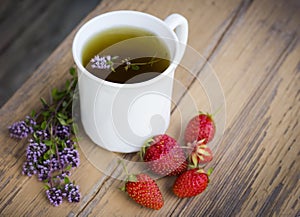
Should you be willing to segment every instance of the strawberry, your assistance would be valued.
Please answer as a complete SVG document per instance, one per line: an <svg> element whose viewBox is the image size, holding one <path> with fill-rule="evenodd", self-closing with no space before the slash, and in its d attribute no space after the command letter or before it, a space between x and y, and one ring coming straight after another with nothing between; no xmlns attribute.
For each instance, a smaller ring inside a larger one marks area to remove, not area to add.
<svg viewBox="0 0 300 217"><path fill-rule="evenodd" d="M209 162L213 159L213 154L210 148L205 144L203 144L204 140L201 140L197 142L192 143L194 144L188 143L188 147L192 148L193 150L190 155L189 158L190 162L192 163L194 167L198 167L199 164L205 164Z"/></svg>
<svg viewBox="0 0 300 217"><path fill-rule="evenodd" d="M157 210L158 210L162 207L164 203L163 198L161 192L156 183L151 177L145 174L141 174L137 175L129 175L125 185L125 188L121 190L125 190L132 199L142 206Z"/></svg>
<svg viewBox="0 0 300 217"><path fill-rule="evenodd" d="M192 197L197 195L201 193L207 188L209 181L208 175L209 176L211 172L211 170L210 169L208 173L205 173L203 169L194 168L186 171L179 176L175 181L174 185L173 186L173 190L174 194L181 198L188 197Z"/></svg>
<svg viewBox="0 0 300 217"><path fill-rule="evenodd" d="M166 175L171 176L180 174L187 169L187 163L185 155L183 150L180 146L175 139L165 134L155 136L146 142L141 151L140 154L143 161L147 162L150 169L156 174L165 176Z"/></svg>
<svg viewBox="0 0 300 217"><path fill-rule="evenodd" d="M188 124L185 131L185 139L186 143L192 143L195 141L199 141L204 139L204 143L206 144L212 140L214 136L215 132L215 125L211 115L207 114L200 113L200 114L191 119Z"/></svg>

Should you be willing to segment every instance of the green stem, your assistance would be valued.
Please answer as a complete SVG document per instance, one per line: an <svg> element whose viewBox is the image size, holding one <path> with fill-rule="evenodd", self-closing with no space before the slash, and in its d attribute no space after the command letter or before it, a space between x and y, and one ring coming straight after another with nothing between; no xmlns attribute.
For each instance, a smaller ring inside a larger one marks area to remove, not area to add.
<svg viewBox="0 0 300 217"><path fill-rule="evenodd" d="M146 65L155 63L160 61L162 59L155 59L157 60L153 60L145 63L130 63L133 65Z"/></svg>
<svg viewBox="0 0 300 217"><path fill-rule="evenodd" d="M125 172L128 177L129 175L129 174L125 164L124 164L123 160L119 160L119 163L121 163Z"/></svg>

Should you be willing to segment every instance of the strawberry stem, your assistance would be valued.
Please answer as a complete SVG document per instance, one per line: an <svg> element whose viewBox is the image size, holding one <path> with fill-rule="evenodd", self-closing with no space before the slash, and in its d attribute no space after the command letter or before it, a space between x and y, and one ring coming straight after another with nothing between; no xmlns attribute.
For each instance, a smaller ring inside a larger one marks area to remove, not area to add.
<svg viewBox="0 0 300 217"><path fill-rule="evenodd" d="M125 172L128 177L129 175L129 174L125 164L124 164L123 160L119 160L119 163L121 163Z"/></svg>

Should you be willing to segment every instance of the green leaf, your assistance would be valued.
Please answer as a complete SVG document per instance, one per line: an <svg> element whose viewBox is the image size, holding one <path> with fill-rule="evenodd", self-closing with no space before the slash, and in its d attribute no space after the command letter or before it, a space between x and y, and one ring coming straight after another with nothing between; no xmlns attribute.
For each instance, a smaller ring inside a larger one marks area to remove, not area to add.
<svg viewBox="0 0 300 217"><path fill-rule="evenodd" d="M78 134L79 132L79 128L77 124L75 123L73 123L72 126L72 130L74 135Z"/></svg>
<svg viewBox="0 0 300 217"><path fill-rule="evenodd" d="M34 140L37 141L38 141L38 138L35 132L34 131L33 136Z"/></svg>
<svg viewBox="0 0 300 217"><path fill-rule="evenodd" d="M50 146L54 143L50 140L44 140L43 142L46 146Z"/></svg>
<svg viewBox="0 0 300 217"><path fill-rule="evenodd" d="M50 159L50 155L48 150L46 153L45 152L43 156L44 160L46 160Z"/></svg>
<svg viewBox="0 0 300 217"><path fill-rule="evenodd" d="M49 151L48 149L50 156L55 154L55 150L54 149L49 149Z"/></svg>
<svg viewBox="0 0 300 217"><path fill-rule="evenodd" d="M57 91L52 92L52 97L55 101L59 101L60 100L65 96L66 92L67 91L58 91L55 89L52 89Z"/></svg>
<svg viewBox="0 0 300 217"><path fill-rule="evenodd" d="M73 123L73 119L71 118L67 120L66 123L68 124L72 124Z"/></svg>
<svg viewBox="0 0 300 217"><path fill-rule="evenodd" d="M65 184L69 184L70 182L70 180L68 176L65 176L64 178L64 182Z"/></svg>
<svg viewBox="0 0 300 217"><path fill-rule="evenodd" d="M59 113L58 111L57 116L65 120L69 118L64 114L60 112Z"/></svg>
<svg viewBox="0 0 300 217"><path fill-rule="evenodd" d="M57 117L57 118L61 125L66 126L67 124L64 119L63 119L59 117Z"/></svg>
<svg viewBox="0 0 300 217"><path fill-rule="evenodd" d="M71 80L66 80L65 86L66 90L69 90L71 82L69 81Z"/></svg>
<svg viewBox="0 0 300 217"><path fill-rule="evenodd" d="M33 109L31 112L30 116L33 118L35 117L36 113L37 112Z"/></svg>
<svg viewBox="0 0 300 217"><path fill-rule="evenodd" d="M132 64L131 66L132 70L135 70L136 71L140 69L140 67L136 65Z"/></svg>
<svg viewBox="0 0 300 217"><path fill-rule="evenodd" d="M50 188L50 186L48 185L44 185L45 190L49 190Z"/></svg>
<svg viewBox="0 0 300 217"><path fill-rule="evenodd" d="M48 105L46 101L42 96L40 99L40 100L42 103L44 107L48 107Z"/></svg>
<svg viewBox="0 0 300 217"><path fill-rule="evenodd" d="M43 113L42 111L42 115L45 117L43 118L46 118L50 116L50 112L49 111L45 111Z"/></svg>
<svg viewBox="0 0 300 217"><path fill-rule="evenodd" d="M51 94L52 98L56 100L57 99L57 95L58 91L57 88L53 88L51 92Z"/></svg>
<svg viewBox="0 0 300 217"><path fill-rule="evenodd" d="M66 148L67 146L65 142L66 141L61 141L60 146L62 149Z"/></svg>
<svg viewBox="0 0 300 217"><path fill-rule="evenodd" d="M43 121L41 125L41 129L44 130L45 130L47 125L47 121Z"/></svg>
<svg viewBox="0 0 300 217"><path fill-rule="evenodd" d="M72 168L72 164L70 164L64 169L67 171L68 171Z"/></svg>
<svg viewBox="0 0 300 217"><path fill-rule="evenodd" d="M62 106L63 108L67 106L68 105L66 101L63 101Z"/></svg>
<svg viewBox="0 0 300 217"><path fill-rule="evenodd" d="M74 67L71 67L69 71L70 74L74 77L76 75L76 71Z"/></svg>

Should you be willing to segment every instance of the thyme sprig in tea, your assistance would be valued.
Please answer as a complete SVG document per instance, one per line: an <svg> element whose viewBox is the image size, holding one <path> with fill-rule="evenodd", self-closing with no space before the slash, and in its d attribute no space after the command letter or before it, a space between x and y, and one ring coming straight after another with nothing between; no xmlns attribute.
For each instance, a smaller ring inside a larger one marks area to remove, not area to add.
<svg viewBox="0 0 300 217"><path fill-rule="evenodd" d="M99 69L103 70L104 69L108 69L114 72L115 72L115 68L114 65L120 66L118 65L124 65L125 72L131 69L136 71L140 69L140 66L149 65L153 65L153 64L158 62L162 60L160 59L155 59L153 56L150 61L144 62L131 62L131 59L129 58L122 59L118 56L112 56L108 55L106 56L102 56L96 55L95 57L90 60L91 66L94 69Z"/></svg>

